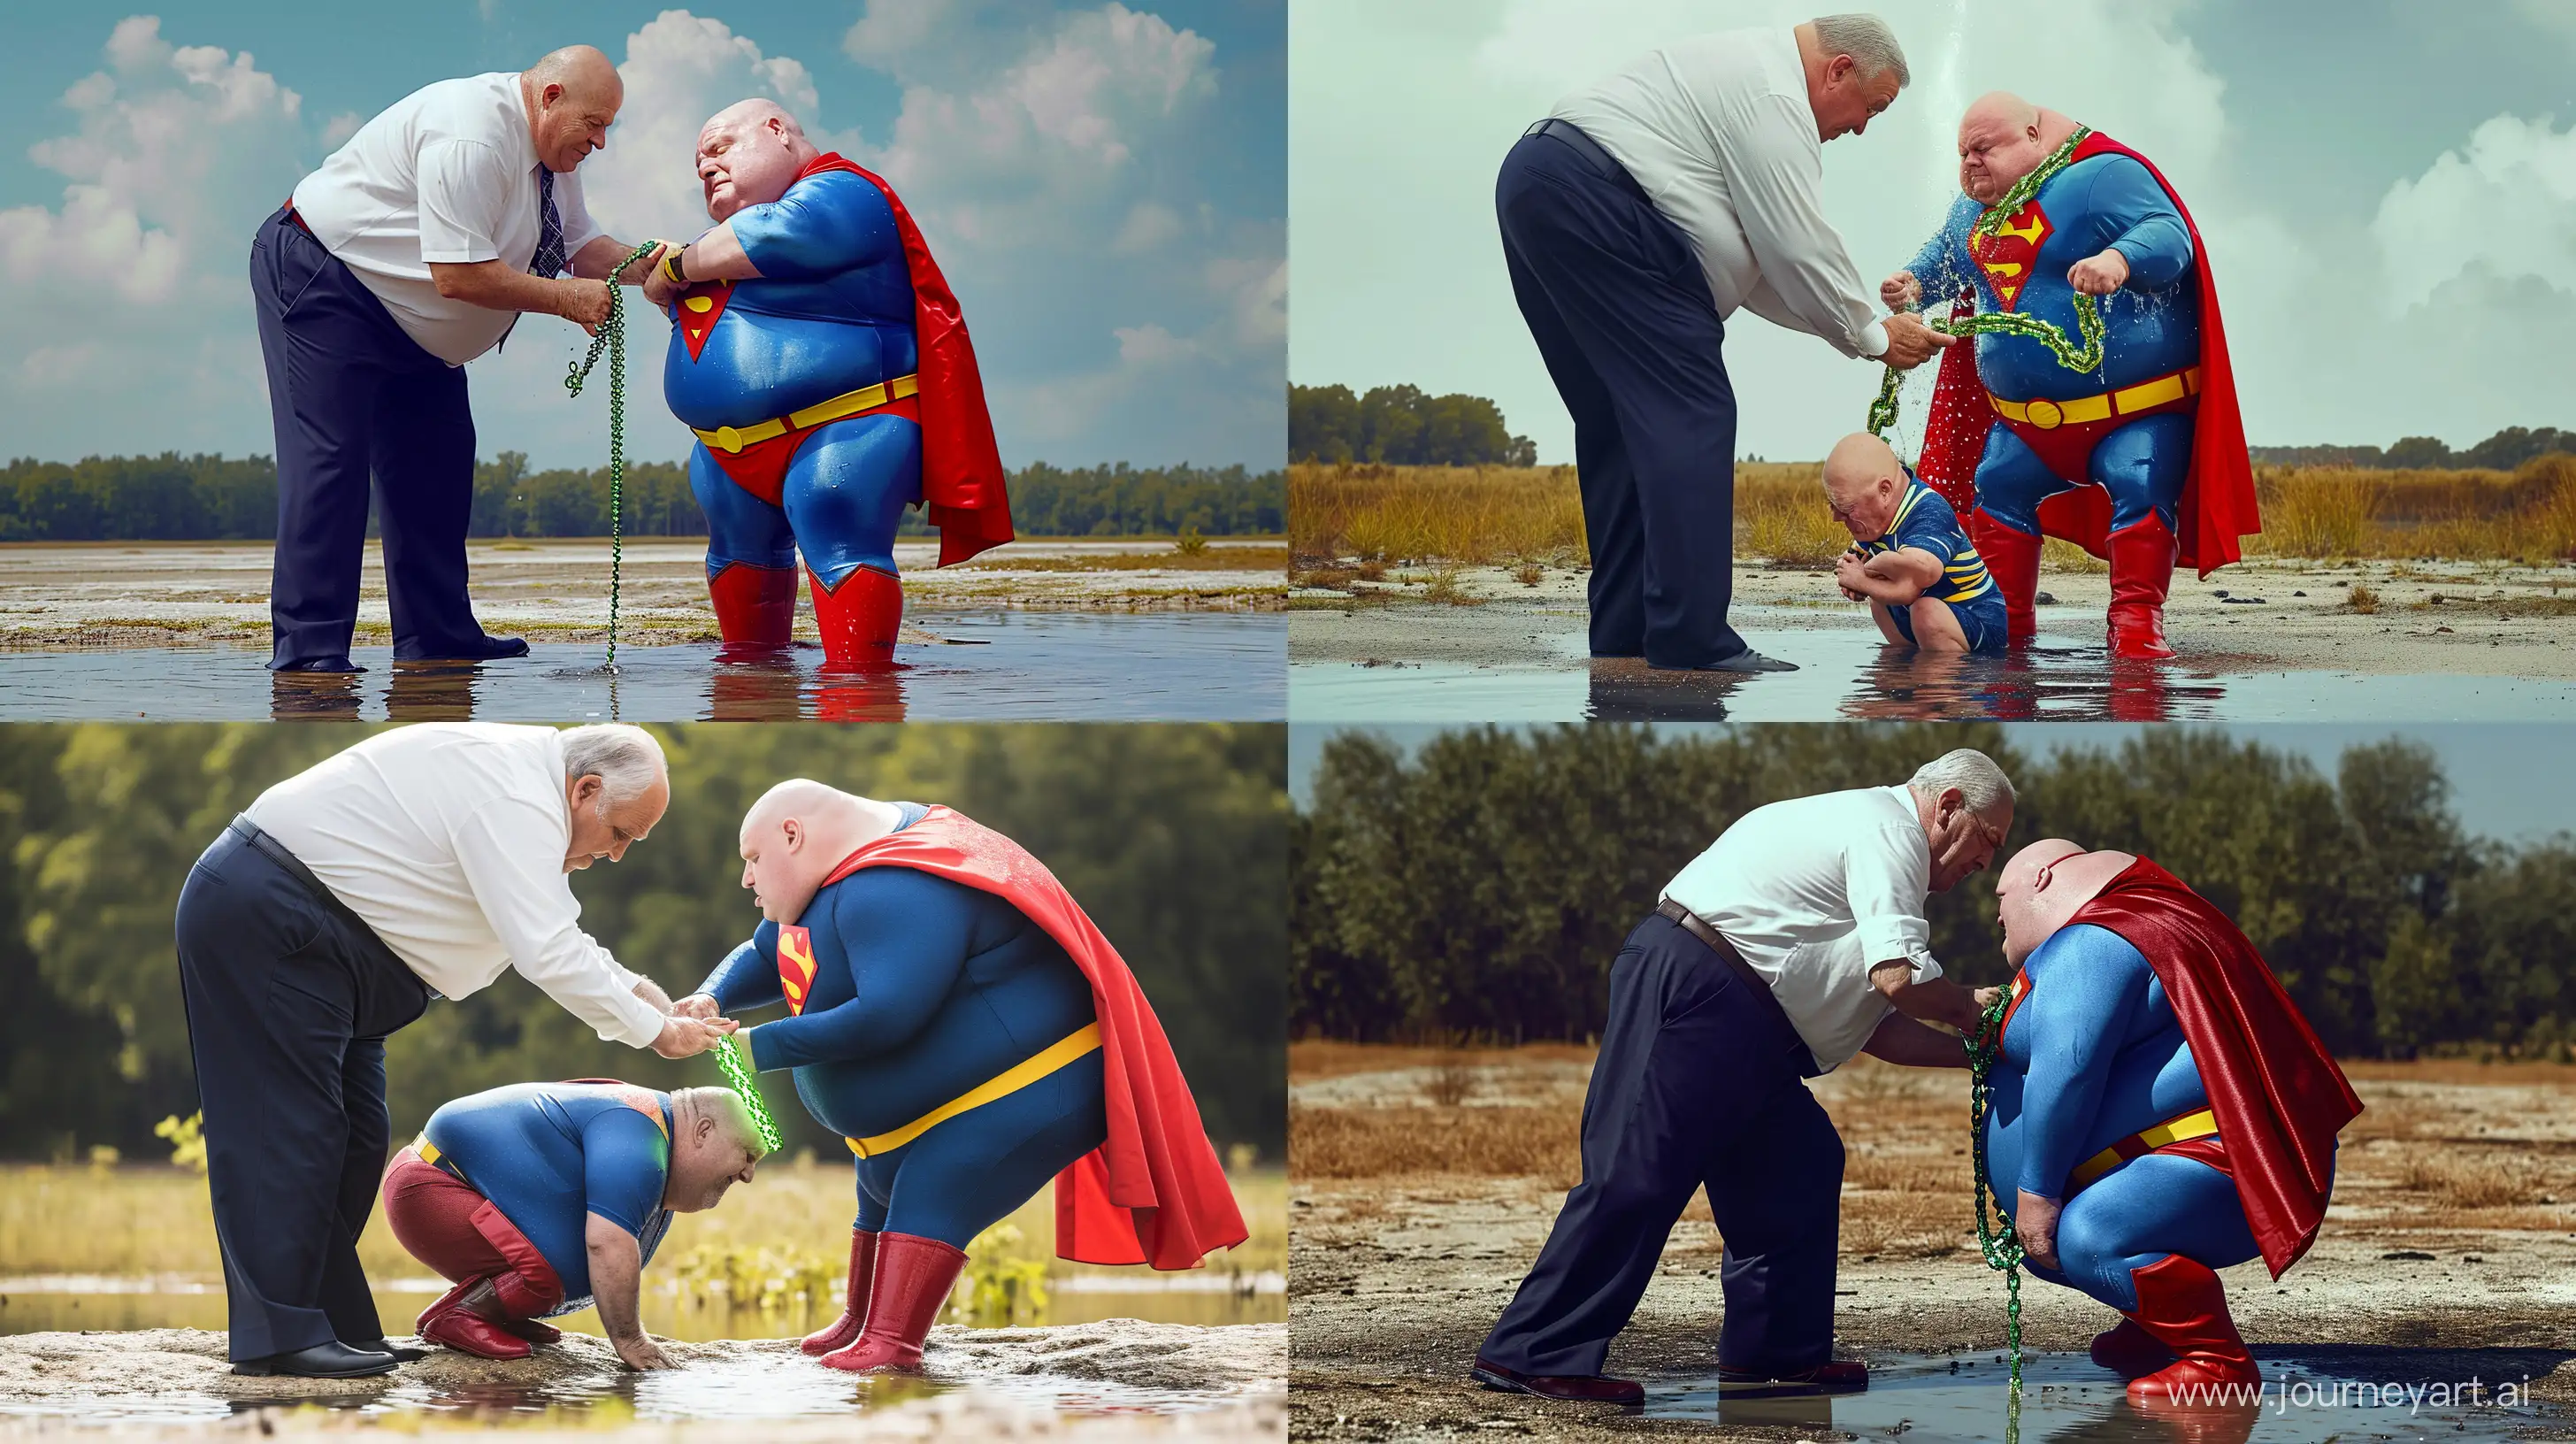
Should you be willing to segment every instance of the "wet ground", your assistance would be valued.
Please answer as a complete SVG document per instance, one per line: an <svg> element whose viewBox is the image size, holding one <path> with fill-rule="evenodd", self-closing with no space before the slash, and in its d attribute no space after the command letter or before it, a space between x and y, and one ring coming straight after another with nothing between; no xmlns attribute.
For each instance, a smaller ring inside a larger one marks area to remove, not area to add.
<svg viewBox="0 0 2576 1444"><path fill-rule="evenodd" d="M388 646L358 648L352 658L368 671L353 677L268 673L265 645L129 646L9 654L0 720L462 719L545 721L825 720L1180 721L1284 719L1285 620L1274 614L1103 613L1072 611L932 613L907 626L892 673L847 677L822 676L820 648L802 643L783 658L727 662L713 643L620 647L615 676L603 674L604 645L534 640L532 657L492 663L394 663Z"/></svg>
<svg viewBox="0 0 2576 1444"><path fill-rule="evenodd" d="M2022 657L1938 659L1886 646L1863 610L1834 596L1827 574L1737 566L1731 621L1758 648L1803 670L1749 677L1655 672L1636 662L1588 658L1583 571L1545 570L1527 584L1498 569L1389 574L1382 584L1293 591L1289 634L1291 704L1299 720L1798 720L1973 717L2006 720L2437 720L2561 716L2576 698L2576 569L2469 562L2316 563L2257 558L2201 579L2178 577L2166 613L2177 661L2141 665L2108 658L2102 641L2107 575L2051 571L2043 577L2039 645Z"/></svg>
<svg viewBox="0 0 2576 1444"><path fill-rule="evenodd" d="M1072 1417L1215 1413L1220 1437L1261 1437L1260 1417L1281 1392L1288 1336L1284 1324L1211 1328L1112 1320L1044 1329L934 1330L922 1378L861 1377L826 1368L784 1340L665 1344L679 1368L640 1374L624 1368L603 1340L574 1332L523 1361L487 1361L440 1348L388 1375L356 1380L284 1380L232 1374L221 1333L173 1329L112 1333L43 1333L0 1338L0 1419L89 1425L211 1423L266 1406L309 1404L407 1431L434 1422L533 1423L586 1428L630 1422L842 1420L885 1413L986 1416L983 1427L949 1430L960 1438L1029 1433L1028 1423Z"/></svg>
<svg viewBox="0 0 2576 1444"><path fill-rule="evenodd" d="M1796 664L1799 671L1749 675L1655 670L1634 659L1590 659L1579 618L1550 617L1528 640L1552 665L1440 660L1307 661L1292 629L1288 697L1299 721L1809 721L1837 719L2060 721L2428 721L2558 719L2576 712L2576 681L2481 675L2406 676L2325 669L2277 669L2245 655L2204 655L2160 663L2111 658L2097 637L2058 629L2048 614L2035 646L2004 656L1929 656L1884 644L1874 631L1782 626L1762 607L1736 608L1735 622L1764 654Z"/></svg>

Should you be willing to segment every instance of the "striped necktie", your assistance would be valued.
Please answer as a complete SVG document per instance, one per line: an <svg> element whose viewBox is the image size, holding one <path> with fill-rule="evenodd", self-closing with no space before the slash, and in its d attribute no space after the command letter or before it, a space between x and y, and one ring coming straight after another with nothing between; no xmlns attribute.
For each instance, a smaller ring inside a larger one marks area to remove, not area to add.
<svg viewBox="0 0 2576 1444"><path fill-rule="evenodd" d="M567 270L563 230L553 193L553 171L541 163L537 175L541 207L541 234L531 267L532 274L548 278L556 277Z"/></svg>

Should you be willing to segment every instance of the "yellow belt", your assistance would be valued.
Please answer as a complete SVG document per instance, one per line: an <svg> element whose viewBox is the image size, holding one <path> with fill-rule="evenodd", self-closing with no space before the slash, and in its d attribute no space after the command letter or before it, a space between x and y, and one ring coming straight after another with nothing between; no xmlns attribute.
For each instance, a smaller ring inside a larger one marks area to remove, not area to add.
<svg viewBox="0 0 2576 1444"><path fill-rule="evenodd" d="M693 429L697 437L708 446L735 454L745 447L786 434L792 430L804 430L869 411L919 393L918 375L914 374L856 390L789 414L740 428L726 426L711 430Z"/></svg>
<svg viewBox="0 0 2576 1444"><path fill-rule="evenodd" d="M2009 421L2022 422L2044 431L2063 425L2101 421L2116 415L2136 414L2197 394L2201 371L2195 366L2106 394L2061 401L2038 398L2025 403L2012 401L1988 393L1992 410Z"/></svg>
<svg viewBox="0 0 2576 1444"><path fill-rule="evenodd" d="M2074 1169L2070 1177L2071 1186L2086 1185L2124 1163L2172 1143L2214 1135L2219 1129L2212 1109L2202 1109L2172 1119L2136 1134L2092 1156Z"/></svg>
<svg viewBox="0 0 2576 1444"><path fill-rule="evenodd" d="M1019 1064L896 1129L864 1139L852 1138L845 1140L852 1152L863 1159L902 1147L941 1122L1019 1090L1102 1046L1100 1025L1095 1021Z"/></svg>
<svg viewBox="0 0 2576 1444"><path fill-rule="evenodd" d="M419 1158L425 1164L439 1168L472 1187L460 1167L451 1160L442 1165L441 1160L445 1155L422 1134L416 1138L414 1147Z"/></svg>

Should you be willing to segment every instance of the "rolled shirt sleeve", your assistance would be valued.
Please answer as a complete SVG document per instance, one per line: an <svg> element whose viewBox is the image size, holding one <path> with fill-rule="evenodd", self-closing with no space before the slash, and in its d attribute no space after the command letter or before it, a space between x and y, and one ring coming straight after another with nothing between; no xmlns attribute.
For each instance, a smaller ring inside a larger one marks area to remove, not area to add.
<svg viewBox="0 0 2576 1444"><path fill-rule="evenodd" d="M472 141L449 139L423 146L417 157L418 221L423 263L471 264L500 258L497 240L508 202L511 167L494 148Z"/></svg>
<svg viewBox="0 0 2576 1444"><path fill-rule="evenodd" d="M1749 110L1741 126L1720 125L1712 130L1733 215L1755 257L1768 295L1746 303L1766 319L1815 335L1850 357L1876 357L1887 349L1887 330L1875 317L1842 239L1823 214L1820 201L1821 155L1811 112L1798 100L1775 94L1752 94L1741 101ZM1702 204L1722 216L1725 210L1711 193ZM1686 232L1696 223L1682 219Z"/></svg>
<svg viewBox="0 0 2576 1444"><path fill-rule="evenodd" d="M1901 958L1911 963L1911 981L1919 983L1943 976L1943 969L1930 952L1925 908L1929 877L1929 852L1921 829L1909 826L1890 826L1874 836L1857 840L1846 855L1846 891L1866 969Z"/></svg>
<svg viewBox="0 0 2576 1444"><path fill-rule="evenodd" d="M665 1020L661 1011L632 992L637 977L577 926L580 909L547 839L560 834L560 822L529 802L501 798L474 811L456 838L457 858L472 894L519 972L604 1039L644 1048L658 1036Z"/></svg>

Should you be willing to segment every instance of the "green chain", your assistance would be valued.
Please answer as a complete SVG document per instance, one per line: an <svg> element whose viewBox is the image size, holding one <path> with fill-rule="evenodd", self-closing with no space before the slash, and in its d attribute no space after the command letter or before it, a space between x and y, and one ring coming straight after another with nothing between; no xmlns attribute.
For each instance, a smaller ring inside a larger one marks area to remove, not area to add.
<svg viewBox="0 0 2576 1444"><path fill-rule="evenodd" d="M743 1099L766 1151L774 1154L782 1147L783 1136L767 1108L752 1070L743 1055L748 1051L737 1037L727 1036L719 1041L712 1051L728 1085Z"/></svg>
<svg viewBox="0 0 2576 1444"><path fill-rule="evenodd" d="M2096 298L2078 291L2073 298L2080 344L2070 341L2060 328L2035 316L2016 312L1990 312L1925 322L1929 328L1942 334L1963 337L1987 334L2011 335L2041 342L2063 368L2081 373L2096 370L2103 362L2105 330ZM2030 172L2014 183L1973 225L1969 237L1990 236L2021 211L2044 184L2070 163L2074 151L2092 132L2079 126L2071 136ZM1878 436L1895 423L1903 373L1891 365L1885 369L1880 390L1868 413L1868 430Z"/></svg>
<svg viewBox="0 0 2576 1444"><path fill-rule="evenodd" d="M2012 1421L2017 1425L2022 1378L2022 1340L2019 1268L2026 1255L2009 1220L2003 1216L1998 1199L1990 1210L1985 1125L1990 1106L1992 1068L2000 1052L2001 1024L2012 996L2008 986L1982 1014L1977 1031L1963 1039L1970 1066L1972 1087L1970 1112L1976 1229L1981 1255L1988 1268L2006 1273Z"/></svg>
<svg viewBox="0 0 2576 1444"><path fill-rule="evenodd" d="M638 260L660 249L662 241L644 241L613 267L608 278L609 304L608 317L594 336L585 359L569 365L564 383L572 397L578 398L591 371L605 350L610 361L610 489L612 544L611 602L606 670L614 674L619 617L622 563L622 482L624 467L625 356L622 289L615 278Z"/></svg>

